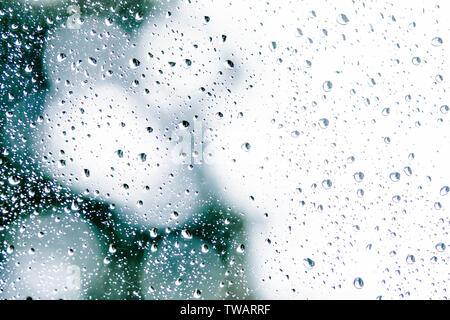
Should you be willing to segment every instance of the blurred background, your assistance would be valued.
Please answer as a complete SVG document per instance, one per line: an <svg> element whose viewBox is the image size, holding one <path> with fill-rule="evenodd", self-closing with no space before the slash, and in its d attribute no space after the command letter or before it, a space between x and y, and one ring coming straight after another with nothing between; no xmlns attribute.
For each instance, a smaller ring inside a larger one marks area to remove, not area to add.
<svg viewBox="0 0 450 320"><path fill-rule="evenodd" d="M62 0L3 0L0 4L0 107L1 111L0 180L0 299L448 299L450 226L448 206L450 173L447 162L450 155L447 74L447 38L450 28L444 4L418 0L403 4L355 1L326 1Z"/></svg>

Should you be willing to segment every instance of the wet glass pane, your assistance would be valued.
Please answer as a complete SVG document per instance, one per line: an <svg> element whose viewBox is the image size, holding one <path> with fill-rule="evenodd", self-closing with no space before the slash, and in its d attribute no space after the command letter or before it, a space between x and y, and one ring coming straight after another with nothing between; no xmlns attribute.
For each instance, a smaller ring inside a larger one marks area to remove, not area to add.
<svg viewBox="0 0 450 320"><path fill-rule="evenodd" d="M449 3L437 1L384 2L380 1L137 0L2 0L0 4L0 122L0 299L448 299L449 272L450 136L448 69Z"/></svg>

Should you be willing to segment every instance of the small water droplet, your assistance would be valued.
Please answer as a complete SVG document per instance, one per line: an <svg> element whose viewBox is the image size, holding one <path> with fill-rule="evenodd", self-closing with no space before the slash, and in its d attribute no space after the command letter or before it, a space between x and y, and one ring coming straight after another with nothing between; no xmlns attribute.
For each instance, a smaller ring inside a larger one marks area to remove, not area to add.
<svg viewBox="0 0 450 320"><path fill-rule="evenodd" d="M325 81L323 84L323 90L326 92L330 92L332 89L333 85L331 81Z"/></svg>
<svg viewBox="0 0 450 320"><path fill-rule="evenodd" d="M445 251L446 247L447 246L443 243L441 242L437 244L436 245L435 247L438 252L442 252Z"/></svg>
<svg viewBox="0 0 450 320"><path fill-rule="evenodd" d="M6 251L8 254L12 254L14 251L15 247L13 245L9 245Z"/></svg>
<svg viewBox="0 0 450 320"><path fill-rule="evenodd" d="M205 253L209 252L209 248L207 244L202 244L201 246L201 250L204 254Z"/></svg>
<svg viewBox="0 0 450 320"><path fill-rule="evenodd" d="M361 172L357 172L353 174L355 181L359 183L360 182L362 182L364 178L364 174Z"/></svg>
<svg viewBox="0 0 450 320"><path fill-rule="evenodd" d="M408 166L404 168L404 171L407 176L411 176L412 174L412 169Z"/></svg>
<svg viewBox="0 0 450 320"><path fill-rule="evenodd" d="M235 68L234 67L234 62L230 60L226 60L225 64L224 64L226 68L231 69Z"/></svg>
<svg viewBox="0 0 450 320"><path fill-rule="evenodd" d="M57 57L57 61L60 62L64 61L66 58L67 57L65 53L59 53Z"/></svg>
<svg viewBox="0 0 450 320"><path fill-rule="evenodd" d="M130 58L129 64L132 69L135 69L139 67L141 63L138 59L134 58L132 58L131 60Z"/></svg>
<svg viewBox="0 0 450 320"><path fill-rule="evenodd" d="M309 269L311 269L315 266L315 262L311 259L309 258L305 258L304 261L305 267Z"/></svg>
<svg viewBox="0 0 450 320"><path fill-rule="evenodd" d="M318 123L319 123L319 127L322 129L326 129L327 128L329 124L329 120L325 118L321 118L323 119L320 119Z"/></svg>
<svg viewBox="0 0 450 320"><path fill-rule="evenodd" d="M115 245L114 244L110 244L108 251L112 254L116 253L117 249Z"/></svg>
<svg viewBox="0 0 450 320"><path fill-rule="evenodd" d="M323 188L328 189L330 189L332 186L332 181L328 179L324 180L323 179L322 184Z"/></svg>
<svg viewBox="0 0 450 320"><path fill-rule="evenodd" d="M443 186L440 190L440 195L443 196L447 195L448 194L450 190L449 186Z"/></svg>
<svg viewBox="0 0 450 320"><path fill-rule="evenodd" d="M349 21L348 17L344 14L339 14L337 20L338 23L342 25L347 25Z"/></svg>
<svg viewBox="0 0 450 320"><path fill-rule="evenodd" d="M443 42L442 38L438 37L434 37L431 42L432 45L436 47L438 47L442 45L443 43Z"/></svg>
<svg viewBox="0 0 450 320"><path fill-rule="evenodd" d="M20 183L20 179L16 176L12 176L8 178L8 182L11 186L15 186L19 184Z"/></svg>
<svg viewBox="0 0 450 320"><path fill-rule="evenodd" d="M356 289L362 289L364 286L364 282L362 278L358 277L354 279L353 284Z"/></svg>
<svg viewBox="0 0 450 320"><path fill-rule="evenodd" d="M413 57L412 59L412 63L415 65L419 65L421 62L421 58L419 57Z"/></svg>
<svg viewBox="0 0 450 320"><path fill-rule="evenodd" d="M122 150L120 149L119 149L114 153L116 154L118 158L123 158L123 154L124 155Z"/></svg>
<svg viewBox="0 0 450 320"><path fill-rule="evenodd" d="M193 296L195 296L193 297L197 299L201 298L201 290L197 289L196 291L195 289Z"/></svg>
<svg viewBox="0 0 450 320"><path fill-rule="evenodd" d="M362 189L358 189L357 192L358 197L363 197L364 195L364 190Z"/></svg>
<svg viewBox="0 0 450 320"><path fill-rule="evenodd" d="M88 60L89 64L94 65L92 66L96 66L97 64L97 60L95 58L91 57L89 57Z"/></svg>
<svg viewBox="0 0 450 320"><path fill-rule="evenodd" d="M392 172L389 176L390 179L394 182L398 182L400 179L400 173L398 172Z"/></svg>
<svg viewBox="0 0 450 320"><path fill-rule="evenodd" d="M140 153L138 156L138 158L142 161L140 162L145 162L147 158L147 155L144 153Z"/></svg>
<svg viewBox="0 0 450 320"><path fill-rule="evenodd" d="M246 142L242 144L241 147L243 151L248 152L250 151L251 147L250 143Z"/></svg>
<svg viewBox="0 0 450 320"><path fill-rule="evenodd" d="M184 239L192 239L192 235L190 231L186 229L185 229L181 231L181 235L182 235Z"/></svg>

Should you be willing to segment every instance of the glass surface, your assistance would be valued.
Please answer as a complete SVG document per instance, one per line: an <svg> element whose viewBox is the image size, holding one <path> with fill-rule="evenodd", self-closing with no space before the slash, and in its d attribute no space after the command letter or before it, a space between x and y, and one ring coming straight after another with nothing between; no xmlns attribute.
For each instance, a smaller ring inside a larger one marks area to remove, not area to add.
<svg viewBox="0 0 450 320"><path fill-rule="evenodd" d="M450 209L450 136L448 64L450 26L448 1L306 1L270 0L1 0L0 5L0 108L1 114L0 169L0 297L4 299L447 299L450 275Z"/></svg>

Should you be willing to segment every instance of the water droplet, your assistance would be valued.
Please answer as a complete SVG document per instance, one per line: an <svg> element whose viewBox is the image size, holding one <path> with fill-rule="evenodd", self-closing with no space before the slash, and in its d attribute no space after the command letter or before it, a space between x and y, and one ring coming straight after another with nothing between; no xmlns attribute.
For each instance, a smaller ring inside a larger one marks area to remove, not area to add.
<svg viewBox="0 0 450 320"><path fill-rule="evenodd" d="M332 181L328 179L324 180L323 179L322 184L323 188L328 189L330 189L332 186Z"/></svg>
<svg viewBox="0 0 450 320"><path fill-rule="evenodd" d="M404 168L404 171L407 176L411 176L412 174L412 169L408 166Z"/></svg>
<svg viewBox="0 0 450 320"><path fill-rule="evenodd" d="M201 298L201 290L197 289L196 291L195 289L193 296L195 296L193 297L197 299Z"/></svg>
<svg viewBox="0 0 450 320"><path fill-rule="evenodd" d="M192 239L192 234L189 230L185 229L181 231L181 235L182 235L184 239Z"/></svg>
<svg viewBox="0 0 450 320"><path fill-rule="evenodd" d="M216 118L219 119L223 118L223 113L221 112L217 112L216 114Z"/></svg>
<svg viewBox="0 0 450 320"><path fill-rule="evenodd" d="M412 63L415 65L419 65L421 62L421 58L419 57L413 57L412 59Z"/></svg>
<svg viewBox="0 0 450 320"><path fill-rule="evenodd" d="M140 153L138 156L141 161L141 162L145 162L147 158L147 155L144 153Z"/></svg>
<svg viewBox="0 0 450 320"><path fill-rule="evenodd" d="M188 121L184 120L182 121L178 124L178 127L181 129L185 129L189 127L190 125L190 123Z"/></svg>
<svg viewBox="0 0 450 320"><path fill-rule="evenodd" d="M224 64L226 68L231 69L235 68L234 67L234 62L230 60L226 60L225 64Z"/></svg>
<svg viewBox="0 0 450 320"><path fill-rule="evenodd" d="M441 242L437 244L436 245L435 247L438 252L442 252L445 251L446 247L447 246L443 243Z"/></svg>
<svg viewBox="0 0 450 320"><path fill-rule="evenodd" d="M400 173L396 172L394 172L390 174L389 177L393 182L398 182L400 179Z"/></svg>
<svg viewBox="0 0 450 320"><path fill-rule="evenodd" d="M239 253L244 253L245 249L245 245L244 244L240 244L237 248L236 251Z"/></svg>
<svg viewBox="0 0 450 320"><path fill-rule="evenodd" d="M118 150L114 153L118 156L116 157L123 158L123 151L120 149Z"/></svg>
<svg viewBox="0 0 450 320"><path fill-rule="evenodd" d="M326 92L330 92L332 89L333 85L331 81L325 81L323 84L323 90Z"/></svg>
<svg viewBox="0 0 450 320"><path fill-rule="evenodd" d="M134 58L132 58L131 60L130 58L129 64L132 69L135 69L139 67L141 63L138 59Z"/></svg>
<svg viewBox="0 0 450 320"><path fill-rule="evenodd" d="M406 261L408 264L412 264L415 263L415 258L414 256L410 254L411 255L407 255L406 260Z"/></svg>
<svg viewBox="0 0 450 320"><path fill-rule="evenodd" d="M271 51L275 51L277 47L277 45L275 41L272 41L269 47Z"/></svg>
<svg viewBox="0 0 450 320"><path fill-rule="evenodd" d="M448 105L442 105L440 108L441 113L446 114L448 113L449 109L450 109Z"/></svg>
<svg viewBox="0 0 450 320"><path fill-rule="evenodd" d="M347 25L349 21L348 17L344 14L339 14L337 20L338 23L342 25Z"/></svg>
<svg viewBox="0 0 450 320"><path fill-rule="evenodd" d="M97 60L95 58L91 57L89 57L88 60L89 64L94 65L92 66L96 66L97 64Z"/></svg>
<svg viewBox="0 0 450 320"><path fill-rule="evenodd" d="M9 254L12 254L13 253L15 248L14 247L13 245L9 245L7 249L6 248L6 252Z"/></svg>
<svg viewBox="0 0 450 320"><path fill-rule="evenodd" d="M325 118L321 118L323 119L320 119L318 123L319 123L319 127L323 129L326 129L327 128L329 124L329 120Z"/></svg>
<svg viewBox="0 0 450 320"><path fill-rule="evenodd" d="M8 182L11 186L15 186L19 184L20 183L20 179L16 176L12 176L8 178Z"/></svg>
<svg viewBox="0 0 450 320"><path fill-rule="evenodd" d="M360 182L362 182L364 178L364 174L361 172L357 172L353 174L355 181L359 183Z"/></svg>
<svg viewBox="0 0 450 320"><path fill-rule="evenodd" d="M353 284L356 289L362 289L364 286L364 282L362 278L358 277L354 279Z"/></svg>
<svg viewBox="0 0 450 320"><path fill-rule="evenodd" d="M201 250L204 254L205 253L209 252L209 248L207 244L202 244L201 246Z"/></svg>
<svg viewBox="0 0 450 320"><path fill-rule="evenodd" d="M311 269L315 266L315 262L311 259L309 258L305 258L304 261L305 267L309 269Z"/></svg>
<svg viewBox="0 0 450 320"><path fill-rule="evenodd" d="M150 228L149 234L150 232L150 237L153 239L157 237L158 236L158 232L157 228L152 228L151 230Z"/></svg>
<svg viewBox="0 0 450 320"><path fill-rule="evenodd" d="M438 37L434 37L431 42L432 45L436 47L438 47L442 45L443 43L443 42L442 38Z"/></svg>
<svg viewBox="0 0 450 320"><path fill-rule="evenodd" d="M108 251L113 254L117 251L117 249L115 245L114 244L110 244Z"/></svg>
<svg viewBox="0 0 450 320"><path fill-rule="evenodd" d="M384 116L388 116L390 113L390 108L387 107L382 110L382 115Z"/></svg>
<svg viewBox="0 0 450 320"><path fill-rule="evenodd" d="M246 142L241 145L242 150L246 152L250 151L251 147L250 143Z"/></svg>
<svg viewBox="0 0 450 320"><path fill-rule="evenodd" d="M59 55L58 53L57 60L59 62L61 62L65 60L67 56L66 55L65 53L60 53Z"/></svg>
<svg viewBox="0 0 450 320"><path fill-rule="evenodd" d="M135 16L135 18L137 21L141 21L144 17L144 14L141 12L137 12Z"/></svg>
<svg viewBox="0 0 450 320"><path fill-rule="evenodd" d="M291 136L294 137L298 137L300 134L301 133L297 130L295 130L291 132Z"/></svg>
<svg viewBox="0 0 450 320"><path fill-rule="evenodd" d="M447 195L448 194L450 190L449 186L443 186L440 190L440 195L443 196Z"/></svg>

